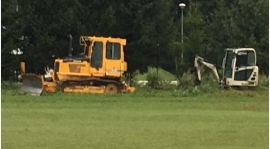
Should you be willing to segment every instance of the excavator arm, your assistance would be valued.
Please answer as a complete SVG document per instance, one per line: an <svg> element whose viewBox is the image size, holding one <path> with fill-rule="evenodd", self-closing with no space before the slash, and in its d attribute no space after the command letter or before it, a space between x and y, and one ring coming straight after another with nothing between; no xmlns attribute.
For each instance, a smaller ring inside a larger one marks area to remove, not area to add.
<svg viewBox="0 0 270 149"><path fill-rule="evenodd" d="M205 61L202 57L196 56L194 62L194 67L196 68L197 72L198 80L201 81L201 75L200 66L202 65L210 69L211 69L215 76L218 82L220 82L220 78L219 76L216 68L215 65L212 64Z"/></svg>

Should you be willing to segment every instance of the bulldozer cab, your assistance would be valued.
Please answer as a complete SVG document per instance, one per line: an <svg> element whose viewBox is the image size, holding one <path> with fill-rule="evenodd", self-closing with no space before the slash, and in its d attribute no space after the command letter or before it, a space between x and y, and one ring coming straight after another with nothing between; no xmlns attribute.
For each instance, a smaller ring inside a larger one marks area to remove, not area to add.
<svg viewBox="0 0 270 149"><path fill-rule="evenodd" d="M96 41L92 39L92 37L81 36L80 39L80 45L83 46L83 53L84 57L88 59L88 61L91 67L98 69L102 68L103 52L103 43L100 41Z"/></svg>
<svg viewBox="0 0 270 149"><path fill-rule="evenodd" d="M226 54L225 55L222 66L223 70L223 77L224 83L230 86L256 86L258 83L258 68L256 65L256 51L252 48L237 48L235 49L225 49Z"/></svg>
<svg viewBox="0 0 270 149"><path fill-rule="evenodd" d="M84 49L84 56L89 59L90 69L90 73L102 75L112 77L121 77L122 73L127 70L126 66L126 62L124 60L124 49L123 49L126 44L126 40L125 39L106 37L85 36L81 36L80 39L80 45L82 45Z"/></svg>

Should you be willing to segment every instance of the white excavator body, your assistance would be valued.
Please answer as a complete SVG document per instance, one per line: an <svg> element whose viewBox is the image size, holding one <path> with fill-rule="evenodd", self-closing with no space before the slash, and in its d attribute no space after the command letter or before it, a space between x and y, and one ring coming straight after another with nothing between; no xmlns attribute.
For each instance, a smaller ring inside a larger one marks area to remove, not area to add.
<svg viewBox="0 0 270 149"><path fill-rule="evenodd" d="M233 86L246 87L254 87L258 85L259 71L258 65L257 67L256 64L256 59L257 61L256 53L255 49L251 48L228 48L226 49L225 50L225 57L223 58L222 69L222 77L220 77L216 68L215 65L205 61L204 59L198 56L195 57L194 65L197 70L197 72L198 80L201 81L201 72L200 68L203 66L208 68L212 70L216 78L221 85L235 87Z"/></svg>

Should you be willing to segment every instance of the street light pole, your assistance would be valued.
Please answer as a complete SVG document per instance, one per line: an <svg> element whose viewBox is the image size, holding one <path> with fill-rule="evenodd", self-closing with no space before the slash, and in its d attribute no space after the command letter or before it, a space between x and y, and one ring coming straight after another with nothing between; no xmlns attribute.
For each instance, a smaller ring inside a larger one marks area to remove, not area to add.
<svg viewBox="0 0 270 149"><path fill-rule="evenodd" d="M184 49L183 42L183 11L186 6L184 3L180 3L179 6L181 9L181 43L182 47L181 56L181 64L183 64L183 53Z"/></svg>

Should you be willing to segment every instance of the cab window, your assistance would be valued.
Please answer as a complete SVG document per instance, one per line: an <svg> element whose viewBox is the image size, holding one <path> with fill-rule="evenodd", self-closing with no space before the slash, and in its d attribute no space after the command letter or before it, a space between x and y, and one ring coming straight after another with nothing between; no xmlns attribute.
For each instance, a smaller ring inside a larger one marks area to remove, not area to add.
<svg viewBox="0 0 270 149"><path fill-rule="evenodd" d="M121 55L121 45L119 43L107 42L106 45L106 58L109 59L120 59Z"/></svg>
<svg viewBox="0 0 270 149"><path fill-rule="evenodd" d="M238 52L236 56L236 67L244 67L251 66L255 66L255 55L253 51L240 51L242 52Z"/></svg>
<svg viewBox="0 0 270 149"><path fill-rule="evenodd" d="M102 66L102 57L103 53L102 55L103 47L103 43L101 42L94 42L94 43L91 55L91 66L97 68L101 68Z"/></svg>

